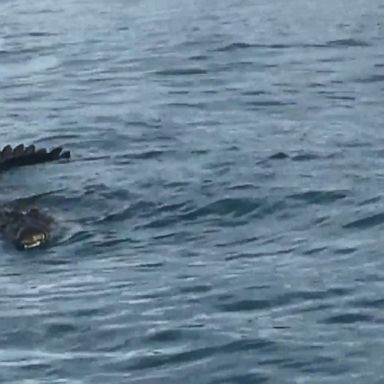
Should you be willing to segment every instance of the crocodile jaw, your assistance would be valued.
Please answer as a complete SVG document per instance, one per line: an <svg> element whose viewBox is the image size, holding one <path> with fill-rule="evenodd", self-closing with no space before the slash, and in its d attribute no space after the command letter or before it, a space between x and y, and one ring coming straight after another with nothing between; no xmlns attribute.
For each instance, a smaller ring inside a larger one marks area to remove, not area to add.
<svg viewBox="0 0 384 384"><path fill-rule="evenodd" d="M19 239L20 243L20 246L24 249L29 249L41 246L43 244L48 240L48 235L44 232L42 232L31 236L31 238L25 239Z"/></svg>

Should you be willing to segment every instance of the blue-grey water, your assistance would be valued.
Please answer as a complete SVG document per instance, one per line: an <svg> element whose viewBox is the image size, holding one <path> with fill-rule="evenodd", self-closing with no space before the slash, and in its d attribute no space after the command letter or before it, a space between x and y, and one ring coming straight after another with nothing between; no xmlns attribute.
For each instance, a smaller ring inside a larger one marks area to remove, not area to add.
<svg viewBox="0 0 384 384"><path fill-rule="evenodd" d="M27 196L57 217L56 237L49 248L21 253L2 240L0 244L0 383L197 383L201 384L242 383L383 383L384 313L384 3L380 0L219 0L83 0L53 1L1 0L0 9L0 127L2 144L33 143L50 147L61 144L72 151L72 161L20 168L1 175L1 202Z"/></svg>

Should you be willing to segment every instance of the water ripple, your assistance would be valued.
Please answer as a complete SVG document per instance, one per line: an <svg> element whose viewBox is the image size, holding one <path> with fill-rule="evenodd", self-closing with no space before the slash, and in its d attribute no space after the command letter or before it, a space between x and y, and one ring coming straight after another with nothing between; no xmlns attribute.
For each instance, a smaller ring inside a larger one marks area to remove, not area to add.
<svg viewBox="0 0 384 384"><path fill-rule="evenodd" d="M179 383L185 381L203 383L376 383L382 376L382 354L384 267L381 246L383 171L383 7L379 0L334 3L293 1L288 6L263 0L183 1L77 2L3 0L0 4L1 109L0 120L4 143L29 142L50 147L61 145L72 151L71 161L20 168L2 174L2 203L15 198L46 208L55 218L55 236L50 247L23 254L1 241L0 275L0 383Z"/></svg>

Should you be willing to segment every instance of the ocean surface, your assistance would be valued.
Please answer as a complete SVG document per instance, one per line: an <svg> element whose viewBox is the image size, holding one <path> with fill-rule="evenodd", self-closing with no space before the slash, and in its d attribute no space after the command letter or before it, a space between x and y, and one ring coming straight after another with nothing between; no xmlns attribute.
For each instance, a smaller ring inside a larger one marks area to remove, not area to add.
<svg viewBox="0 0 384 384"><path fill-rule="evenodd" d="M380 0L209 0L79 0L53 1L1 0L0 5L0 119L1 145L24 143L50 147L61 145L72 152L72 161L20 168L1 174L0 202L23 197L50 212L57 220L56 237L48 248L21 253L2 240L0 244L0 384L56 383L76 384L159 383L223 384L292 383L384 383L384 3Z"/></svg>

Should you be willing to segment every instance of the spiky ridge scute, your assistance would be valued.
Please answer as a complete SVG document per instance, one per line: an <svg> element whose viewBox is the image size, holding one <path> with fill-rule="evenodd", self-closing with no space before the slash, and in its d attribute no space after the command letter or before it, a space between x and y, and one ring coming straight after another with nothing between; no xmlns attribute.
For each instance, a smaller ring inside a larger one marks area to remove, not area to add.
<svg viewBox="0 0 384 384"><path fill-rule="evenodd" d="M9 145L6 145L0 152L0 169L6 169L19 166L30 165L63 159L70 159L70 151L63 151L62 147L55 147L49 151L45 148L36 149L34 145L31 145L26 147L22 144L21 144L13 148Z"/></svg>

